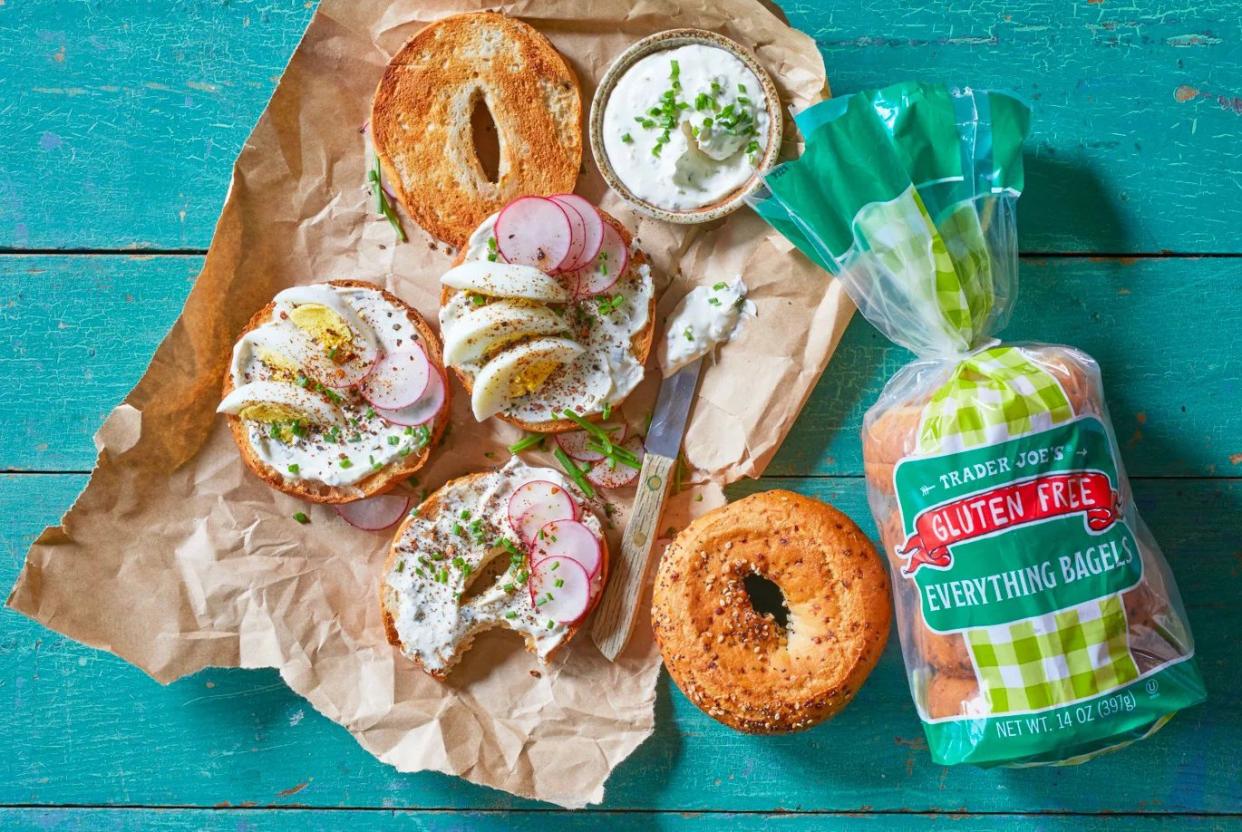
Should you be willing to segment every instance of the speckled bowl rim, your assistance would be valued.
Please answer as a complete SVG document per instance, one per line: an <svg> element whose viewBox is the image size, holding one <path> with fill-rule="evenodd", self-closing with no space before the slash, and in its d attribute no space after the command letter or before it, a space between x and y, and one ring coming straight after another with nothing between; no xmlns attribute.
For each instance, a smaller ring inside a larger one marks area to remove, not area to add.
<svg viewBox="0 0 1242 832"><path fill-rule="evenodd" d="M606 183L631 206L639 212L654 219L677 224L691 224L708 222L731 214L743 205L745 197L760 185L764 174L774 166L780 154L783 128L783 115L778 91L771 77L752 52L733 40L712 31L692 28L679 28L655 33L637 41L618 56L607 68L598 85L591 104L588 129L590 146L597 166ZM756 75L763 89L765 106L769 117L768 143L755 171L746 183L716 202L686 211L674 211L653 204L635 195L621 180L612 167L604 148L602 123L607 102L622 74L639 60L653 53L690 44L699 44L720 48L736 56Z"/></svg>

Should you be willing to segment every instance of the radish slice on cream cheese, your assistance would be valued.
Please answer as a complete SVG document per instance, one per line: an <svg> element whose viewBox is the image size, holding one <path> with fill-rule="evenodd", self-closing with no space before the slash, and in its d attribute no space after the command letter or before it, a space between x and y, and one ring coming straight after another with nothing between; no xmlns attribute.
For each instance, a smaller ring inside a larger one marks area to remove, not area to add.
<svg viewBox="0 0 1242 832"><path fill-rule="evenodd" d="M351 525L357 528L370 531L376 531L386 529L392 526L402 518L408 509L410 500L407 496L392 494L383 494L349 503L333 506L334 510Z"/></svg>
<svg viewBox="0 0 1242 832"><path fill-rule="evenodd" d="M592 262L578 271L578 285L577 292L579 296L594 296L607 291L618 281L628 265L629 253L622 238L613 226L605 223L601 248Z"/></svg>
<svg viewBox="0 0 1242 832"><path fill-rule="evenodd" d="M579 268L590 260L585 256L586 236L586 223L577 207L571 201L560 195L548 197L563 209L570 223L571 235L571 242L569 250L564 260L558 268L564 271L570 271Z"/></svg>
<svg viewBox="0 0 1242 832"><path fill-rule="evenodd" d="M537 564L548 558L559 557L566 557L578 562L587 572L589 577L594 578L602 566L602 550L600 542L588 527L574 520L558 520L548 523L540 528L535 537L531 560Z"/></svg>
<svg viewBox="0 0 1242 832"><path fill-rule="evenodd" d="M413 404L422 398L434 372L424 350L418 344L412 344L407 348L385 355L370 374L362 382L360 390L366 399L375 407L392 410L403 408Z"/></svg>
<svg viewBox="0 0 1242 832"><path fill-rule="evenodd" d="M532 266L547 272L555 271L565 259L570 250L572 235L570 221L562 207L551 200L543 197L525 196L514 200L502 209L496 221L495 229L498 251L508 263Z"/></svg>
<svg viewBox="0 0 1242 832"><path fill-rule="evenodd" d="M432 367L423 395L413 403L402 408L392 409L375 407L375 411L382 417L391 423L406 426L418 426L431 421L439 412L445 402L445 382L440 372Z"/></svg>
<svg viewBox="0 0 1242 832"><path fill-rule="evenodd" d="M604 238L604 228L606 224L600 215L596 207L583 197L572 193L558 195L554 198L563 205L571 206L577 210L584 223L584 246L579 262L574 268L580 268L592 262L598 254Z"/></svg>
<svg viewBox="0 0 1242 832"><path fill-rule="evenodd" d="M536 617L568 624L576 623L589 611L591 603L591 579L583 565L568 557L554 556L535 563L529 579L529 586Z"/></svg>
<svg viewBox="0 0 1242 832"><path fill-rule="evenodd" d="M510 524L525 544L530 545L535 535L544 525L555 520L577 518L577 506L570 494L561 485L545 480L534 480L524 483L516 489L510 498L508 506L508 515Z"/></svg>

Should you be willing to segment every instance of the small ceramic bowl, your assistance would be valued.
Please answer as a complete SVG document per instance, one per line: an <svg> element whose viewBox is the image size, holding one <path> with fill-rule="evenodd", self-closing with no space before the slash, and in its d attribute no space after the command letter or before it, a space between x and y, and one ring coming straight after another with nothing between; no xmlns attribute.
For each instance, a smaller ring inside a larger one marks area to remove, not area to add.
<svg viewBox="0 0 1242 832"><path fill-rule="evenodd" d="M742 206L745 196L758 187L764 174L776 163L781 147L783 118L779 95L771 77L750 51L734 41L712 31L688 28L658 32L639 40L617 57L604 73L593 98L589 119L589 142L597 165L606 183L637 211L655 219L672 223L689 224L708 222L726 216ZM653 53L682 46L695 44L716 47L733 54L753 72L762 86L769 122L768 141L754 173L743 185L717 201L690 210L671 210L654 204L635 195L616 174L605 151L603 136L604 109L620 77L639 60Z"/></svg>

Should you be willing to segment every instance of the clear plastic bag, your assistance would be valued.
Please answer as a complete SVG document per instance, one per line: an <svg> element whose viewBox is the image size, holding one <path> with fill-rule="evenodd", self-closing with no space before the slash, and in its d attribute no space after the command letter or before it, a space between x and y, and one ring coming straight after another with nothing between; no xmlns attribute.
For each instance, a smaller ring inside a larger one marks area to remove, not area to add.
<svg viewBox="0 0 1242 832"><path fill-rule="evenodd" d="M903 84L818 105L797 117L807 143L802 158L774 170L752 202L758 212L843 283L865 317L891 339L920 356L894 375L865 417L862 439L869 501L891 567L900 638L913 696L936 762L1023 765L1075 763L1148 734L1205 695L1181 601L1161 550L1137 513L1104 402L1098 365L1072 346L1000 343L994 336L1008 320L1017 288L1016 202L1022 188L1021 143L1027 131L1027 108L1008 96L920 84Z"/></svg>

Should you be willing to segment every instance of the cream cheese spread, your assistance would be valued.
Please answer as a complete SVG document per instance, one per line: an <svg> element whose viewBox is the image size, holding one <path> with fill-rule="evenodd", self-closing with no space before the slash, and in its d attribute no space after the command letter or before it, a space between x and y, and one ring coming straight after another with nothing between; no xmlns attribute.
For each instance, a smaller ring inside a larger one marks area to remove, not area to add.
<svg viewBox="0 0 1242 832"><path fill-rule="evenodd" d="M692 44L652 53L636 62L622 74L605 103L603 119L603 143L609 163L622 182L639 198L666 210L685 211L717 203L750 181L768 144L770 126L763 88L755 73L737 57L720 47Z"/></svg>
<svg viewBox="0 0 1242 832"><path fill-rule="evenodd" d="M357 339L385 354L418 342L418 333L403 309L388 301L378 289L317 285L290 288L276 295L271 319L244 335L234 347L230 369L234 390L220 408L230 413L229 399L287 403L308 416L296 432L282 431L260 421L245 421L250 446L258 457L287 480L315 482L334 487L350 486L399 459L424 448L430 435L426 427L401 426L383 419L353 388L332 389L317 383L311 367L326 356L322 347L292 321L291 312L303 303L326 306L344 319Z"/></svg>
<svg viewBox="0 0 1242 832"><path fill-rule="evenodd" d="M665 338L660 348L659 358L663 374L667 376L709 353L718 345L726 342L732 338L744 318L755 316L754 303L746 299L747 288L739 275L732 280L694 288L682 299L667 320Z"/></svg>
<svg viewBox="0 0 1242 832"><path fill-rule="evenodd" d="M528 422L552 421L558 412L569 409L583 415L597 413L622 401L642 380L644 369L631 350L633 337L647 326L654 285L648 263L630 267L607 292L600 296L564 302L552 299L542 311L552 310L563 319L563 335L583 348L572 360L556 369L539 387L525 394L508 396L502 414ZM447 344L455 340L458 332L472 328L471 314L479 313L481 296L493 292L503 297L532 298L531 291L539 291L532 267L503 264L495 254L494 215L483 222L467 242L464 263L444 276L446 284L458 282L455 277L461 269L477 269L477 263L491 264L492 274L474 276L473 285L493 288L455 292L439 310L442 337ZM452 365L472 381L480 375L488 356ZM530 334L549 336L555 334L531 315ZM512 291L500 286L501 281L512 282ZM509 323L515 333L521 325Z"/></svg>
<svg viewBox="0 0 1242 832"><path fill-rule="evenodd" d="M570 626L540 614L528 590L529 564L518 546L519 537L508 518L508 503L514 491L527 481L540 480L553 482L566 490L582 506L582 497L557 470L527 466L515 456L503 468L450 482L432 497L439 502L425 515L416 512L397 539L395 556L383 580L396 609L389 608L405 654L431 672L447 670L479 632L498 626L520 633L541 661L562 644L570 633ZM584 507L579 520L602 541L603 532L599 519ZM602 575L594 576L589 590L592 604L602 589ZM477 593L471 585L474 579L491 582ZM497 558L503 569L491 568Z"/></svg>

